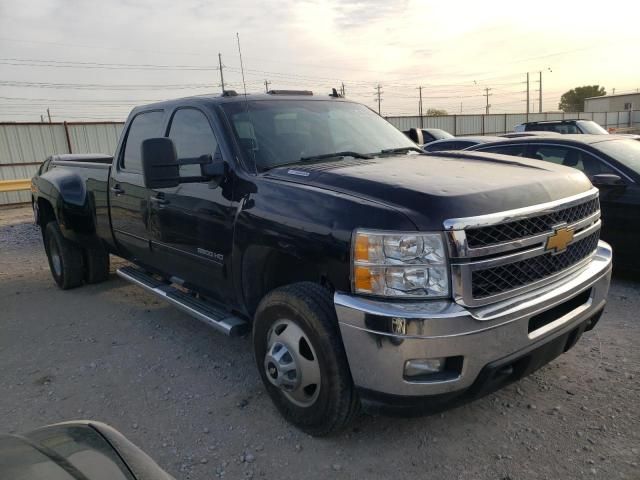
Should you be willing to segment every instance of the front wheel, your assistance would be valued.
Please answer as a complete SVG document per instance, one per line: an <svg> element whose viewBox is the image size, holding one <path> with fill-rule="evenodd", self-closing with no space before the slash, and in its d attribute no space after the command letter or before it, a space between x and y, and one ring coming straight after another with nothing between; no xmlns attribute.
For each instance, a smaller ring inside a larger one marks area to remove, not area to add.
<svg viewBox="0 0 640 480"><path fill-rule="evenodd" d="M348 424L356 412L359 402L354 388L339 331L334 307L330 292L319 285L308 281L275 289L263 299L257 309L253 329L253 343L256 361L263 382L275 405L287 420L309 434L319 436L336 432Z"/></svg>

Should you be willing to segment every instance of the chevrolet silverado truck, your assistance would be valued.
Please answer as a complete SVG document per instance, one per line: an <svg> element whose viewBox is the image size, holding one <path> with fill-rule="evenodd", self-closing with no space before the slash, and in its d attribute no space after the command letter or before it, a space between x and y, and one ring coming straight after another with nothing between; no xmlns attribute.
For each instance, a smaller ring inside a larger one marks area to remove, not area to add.
<svg viewBox="0 0 640 480"><path fill-rule="evenodd" d="M267 392L284 418L312 435L326 435L345 426L361 405L410 413L445 408L477 397L528 374L573 346L584 332L592 329L604 310L611 274L611 248L599 239L601 225L598 192L579 170L530 159L475 152L424 153L407 137L367 107L337 96L315 96L308 92L274 91L260 95L198 96L137 107L130 114L113 157L101 155L58 155L47 158L32 182L33 206L55 282L64 290L108 279L110 253L131 261L116 274L228 335L251 334L256 363Z"/></svg>

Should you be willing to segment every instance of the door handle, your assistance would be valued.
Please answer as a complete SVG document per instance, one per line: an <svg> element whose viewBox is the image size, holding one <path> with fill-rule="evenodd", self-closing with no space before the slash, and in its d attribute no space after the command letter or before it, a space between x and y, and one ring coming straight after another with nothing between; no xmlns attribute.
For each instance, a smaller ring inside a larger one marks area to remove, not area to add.
<svg viewBox="0 0 640 480"><path fill-rule="evenodd" d="M159 206L163 206L168 204L171 202L165 198L161 196L152 196L154 197L150 197L150 201Z"/></svg>
<svg viewBox="0 0 640 480"><path fill-rule="evenodd" d="M120 195L125 193L125 192L125 191L117 184L111 187L111 192L112 192L116 195Z"/></svg>

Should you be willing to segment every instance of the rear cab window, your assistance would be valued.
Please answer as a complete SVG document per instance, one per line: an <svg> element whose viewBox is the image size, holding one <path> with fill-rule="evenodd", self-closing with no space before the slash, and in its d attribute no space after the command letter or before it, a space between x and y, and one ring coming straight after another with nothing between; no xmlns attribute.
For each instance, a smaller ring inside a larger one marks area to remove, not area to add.
<svg viewBox="0 0 640 480"><path fill-rule="evenodd" d="M142 141L151 138L155 138L162 135L162 129L164 114L163 110L154 110L137 114L132 121L126 136L124 151L120 161L120 167L127 172L138 173L142 173L141 148Z"/></svg>

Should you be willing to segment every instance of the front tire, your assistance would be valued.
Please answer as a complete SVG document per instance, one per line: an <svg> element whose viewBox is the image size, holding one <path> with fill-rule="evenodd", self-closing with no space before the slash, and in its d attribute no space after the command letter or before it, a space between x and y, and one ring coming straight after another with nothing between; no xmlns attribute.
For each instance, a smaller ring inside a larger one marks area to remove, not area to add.
<svg viewBox="0 0 640 480"><path fill-rule="evenodd" d="M359 402L353 384L339 331L335 310L330 292L316 283L302 282L276 289L267 295L258 306L253 327L253 343L256 362L263 382L272 400L285 419L307 433L316 436L328 435L345 427L352 419L358 408Z"/></svg>
<svg viewBox="0 0 640 480"><path fill-rule="evenodd" d="M83 253L82 249L65 238L62 234L56 221L51 221L45 226L43 238L50 268L53 277L57 285L64 290L74 288L82 285L84 273L83 264Z"/></svg>

